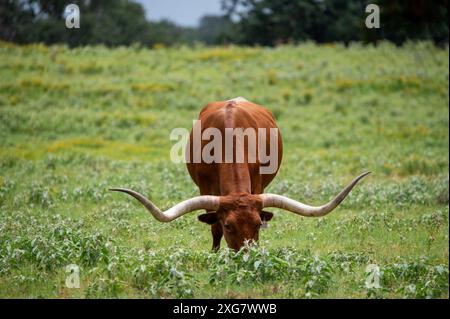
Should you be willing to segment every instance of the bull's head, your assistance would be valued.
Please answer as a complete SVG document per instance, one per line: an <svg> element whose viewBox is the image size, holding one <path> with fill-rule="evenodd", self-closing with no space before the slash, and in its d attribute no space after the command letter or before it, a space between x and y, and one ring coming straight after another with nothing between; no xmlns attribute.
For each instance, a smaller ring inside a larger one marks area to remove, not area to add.
<svg viewBox="0 0 450 319"><path fill-rule="evenodd" d="M237 251L243 246L245 241L258 241L260 228L272 218L274 214L262 210L262 202L260 195L246 194L235 194L237 195L221 196L219 200L219 206L217 210L213 212L209 212L198 216L199 221L212 225L216 225L221 228L224 237L229 247Z"/></svg>
<svg viewBox="0 0 450 319"><path fill-rule="evenodd" d="M333 211L344 199L352 189L362 178L371 172L366 172L357 177L334 198L326 204L321 206L310 206L284 196L275 194L245 194L222 196L203 195L192 198L179 203L166 211L162 211L144 196L141 194L132 190L120 188L115 188L110 190L123 192L132 196L144 205L154 218L161 222L170 222L185 214L201 209L205 209L208 213L199 216L199 220L208 224L218 224L222 229L226 241L229 247L235 250L239 250L243 246L245 241L257 241L259 237L259 231L261 226L272 218L273 214L263 210L264 208L271 207L279 208L302 216L311 217L321 217Z"/></svg>

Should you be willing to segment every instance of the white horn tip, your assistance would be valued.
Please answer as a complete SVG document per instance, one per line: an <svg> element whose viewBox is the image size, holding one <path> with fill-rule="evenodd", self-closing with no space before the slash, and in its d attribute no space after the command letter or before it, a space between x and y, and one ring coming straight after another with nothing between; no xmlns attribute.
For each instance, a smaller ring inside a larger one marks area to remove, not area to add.
<svg viewBox="0 0 450 319"><path fill-rule="evenodd" d="M362 178L372 173L371 171L366 171L368 172L365 172L358 176L358 179Z"/></svg>

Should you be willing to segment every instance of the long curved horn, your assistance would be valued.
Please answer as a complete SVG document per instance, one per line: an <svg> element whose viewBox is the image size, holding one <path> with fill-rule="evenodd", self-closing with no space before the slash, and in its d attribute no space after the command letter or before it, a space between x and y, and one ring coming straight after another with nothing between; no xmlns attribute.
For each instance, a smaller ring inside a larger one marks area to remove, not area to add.
<svg viewBox="0 0 450 319"><path fill-rule="evenodd" d="M300 215L308 217L318 217L323 216L329 213L337 207L344 199L352 189L362 178L371 173L372 172L365 172L357 177L348 185L334 198L331 201L324 205L316 207L307 205L284 196L279 195L275 194L261 194L260 197L263 203L263 208L268 207L274 207L284 209L294 213Z"/></svg>
<svg viewBox="0 0 450 319"><path fill-rule="evenodd" d="M166 211L162 211L157 207L143 195L139 193L129 189L119 188L113 188L109 191L117 191L126 193L134 197L142 204L146 207L148 211L152 214L154 218L161 222L170 222L187 213L200 209L213 210L217 210L219 207L219 196L206 195L194 197L181 202L172 207Z"/></svg>

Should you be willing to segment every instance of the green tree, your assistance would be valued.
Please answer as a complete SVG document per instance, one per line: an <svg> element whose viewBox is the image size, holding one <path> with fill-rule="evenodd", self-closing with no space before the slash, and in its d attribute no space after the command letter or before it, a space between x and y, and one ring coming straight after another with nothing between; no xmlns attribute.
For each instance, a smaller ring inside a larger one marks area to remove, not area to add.
<svg viewBox="0 0 450 319"><path fill-rule="evenodd" d="M197 36L199 40L207 44L219 44L224 43L233 42L233 38L232 34L233 28L233 24L228 17L224 16L212 15L206 15L201 18L197 32Z"/></svg>
<svg viewBox="0 0 450 319"><path fill-rule="evenodd" d="M283 0L276 1L264 0L223 0L222 5L228 16L232 19L237 20L237 30L234 37L238 42L248 44L274 45L280 43L310 39L320 42L330 42L341 41L347 43L351 41L368 41L375 42L382 38L400 44L409 39L431 39L438 43L448 43L448 0L427 1L423 0L403 0L399 1L379 0ZM369 3L374 3L379 5L381 12L381 29L367 29L365 25L366 14L365 9Z"/></svg>
<svg viewBox="0 0 450 319"><path fill-rule="evenodd" d="M71 46L94 44L102 43L109 46L128 45L135 43L150 45L157 43L173 44L177 42L187 41L187 34L191 34L193 30L186 30L167 21L155 22L146 21L144 8L138 3L126 0L93 0L89 1L81 0L74 0L70 2L78 5L81 13L80 28L66 29L64 20L66 3L58 0L7 0L0 3L0 38L10 41L21 43L42 42L47 44L58 43L67 43Z"/></svg>

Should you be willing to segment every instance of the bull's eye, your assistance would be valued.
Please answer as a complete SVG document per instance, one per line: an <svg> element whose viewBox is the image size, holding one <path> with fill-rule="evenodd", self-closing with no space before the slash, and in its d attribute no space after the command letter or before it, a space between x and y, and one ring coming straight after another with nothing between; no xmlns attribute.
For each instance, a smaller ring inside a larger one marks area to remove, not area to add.
<svg viewBox="0 0 450 319"><path fill-rule="evenodd" d="M232 228L230 224L226 223L225 222L224 227L227 232L232 232Z"/></svg>

